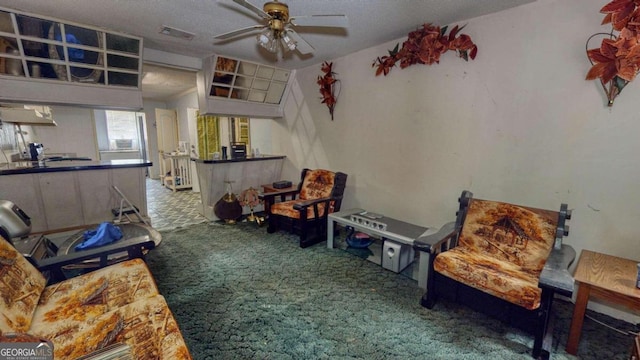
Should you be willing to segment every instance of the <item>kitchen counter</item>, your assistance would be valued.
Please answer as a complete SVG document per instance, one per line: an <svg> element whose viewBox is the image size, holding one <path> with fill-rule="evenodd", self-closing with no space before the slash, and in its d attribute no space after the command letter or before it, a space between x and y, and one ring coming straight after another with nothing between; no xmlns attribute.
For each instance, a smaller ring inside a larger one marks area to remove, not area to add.
<svg viewBox="0 0 640 360"><path fill-rule="evenodd" d="M271 155L261 155L256 157L248 156L245 158L238 158L218 159L212 160L214 159L206 159L208 160L192 158L190 160L200 163L210 164L225 163L239 162L254 161L259 161L270 160L283 159L287 156Z"/></svg>
<svg viewBox="0 0 640 360"><path fill-rule="evenodd" d="M7 175L28 174L54 172L75 171L89 170L110 169L124 168L147 167L151 166L153 162L136 159L131 160L112 160L90 161L77 160L65 161L45 161L42 166L37 162L26 161L10 163L0 166L0 175Z"/></svg>
<svg viewBox="0 0 640 360"><path fill-rule="evenodd" d="M112 209L119 208L121 199L113 187L115 186L136 206L143 217L147 217L146 184L146 171L151 162L139 160L114 160L100 161L66 160L64 161L46 161L42 166L35 162L15 162L0 167L0 196L4 199L11 201L21 208L32 220L32 233L49 233L81 228L107 221L112 221L114 217Z"/></svg>
<svg viewBox="0 0 640 360"><path fill-rule="evenodd" d="M232 181L232 191L237 194L250 187L257 189L261 189L261 185L280 180L281 172L284 160L287 156L267 155L262 155L257 157L250 157L239 159L228 159L212 160L190 159L196 163L196 170L200 186L201 206L201 214L206 218L211 221L219 220L214 211L215 204L226 192L226 185L225 181ZM253 210L258 211L262 211L262 205L260 205ZM245 213L249 212L248 206L243 208Z"/></svg>

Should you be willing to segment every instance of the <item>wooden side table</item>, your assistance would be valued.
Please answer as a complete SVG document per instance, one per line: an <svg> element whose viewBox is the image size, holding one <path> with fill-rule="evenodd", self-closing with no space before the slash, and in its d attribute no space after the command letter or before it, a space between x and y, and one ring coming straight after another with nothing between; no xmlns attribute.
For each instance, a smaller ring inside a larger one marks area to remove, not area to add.
<svg viewBox="0 0 640 360"><path fill-rule="evenodd" d="M297 190L298 185L297 184L290 186L292 187L280 188L274 188L272 184L265 184L260 186L263 188L263 193L267 193L283 191L292 191Z"/></svg>
<svg viewBox="0 0 640 360"><path fill-rule="evenodd" d="M576 268L574 276L578 289L566 350L569 354L576 355L581 334L585 313L589 299L594 298L621 305L632 310L640 311L640 289L636 288L637 262L635 261L585 250L583 250Z"/></svg>

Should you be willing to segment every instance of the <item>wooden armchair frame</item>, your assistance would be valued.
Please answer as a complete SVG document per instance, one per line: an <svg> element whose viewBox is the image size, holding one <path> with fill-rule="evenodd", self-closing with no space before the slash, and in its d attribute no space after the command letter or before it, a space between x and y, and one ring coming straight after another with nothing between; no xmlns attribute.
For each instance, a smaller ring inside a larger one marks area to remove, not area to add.
<svg viewBox="0 0 640 360"><path fill-rule="evenodd" d="M144 259L146 253L155 248L155 242L148 237L136 237L138 238L124 239L111 244L92 249L85 250L69 254L50 257L39 260L28 258L29 261L41 272L49 274L49 284L60 282L67 278L64 272L65 267L71 265L83 265L87 261L92 260L97 262L86 269L90 271L105 267L113 263L109 257L116 254L127 253L126 257L120 259L119 261L123 261L129 259L139 258Z"/></svg>
<svg viewBox="0 0 640 360"><path fill-rule="evenodd" d="M306 168L302 170L301 177L297 189L266 193L260 196L264 201L266 215L268 218L268 224L267 233L273 233L283 228L300 236L300 247L304 248L319 242L326 240L327 225L328 213L341 210L340 209L346 185L347 175L341 172L334 172L334 183L330 196L322 198L310 200L300 200L293 205L293 209L299 212L299 217L298 219L271 213L271 206L278 201L288 201L298 199L300 193L306 176L310 169ZM307 217L309 207L313 209L313 218ZM321 209L325 210L321 214Z"/></svg>
<svg viewBox="0 0 640 360"><path fill-rule="evenodd" d="M489 294L465 284L458 282L435 271L434 266L434 261L437 255L457 246L459 237L463 227L469 204L473 194L468 191L463 191L461 196L458 200L460 205L455 222L448 223L441 227L437 233L418 238L414 243L414 248L420 252L420 259L428 262L427 289L421 300L421 305L432 310L439 296L465 305L477 311L482 312L533 334L535 338L531 356L537 359L548 359L551 351L553 323L551 316L552 301L556 293L564 296L571 297L574 289L574 280L568 269L576 255L575 249L562 243L562 237L568 235L568 227L564 223L572 216L566 204L562 204L557 225L555 243L540 275L538 287L542 289L540 304L538 308L530 310Z"/></svg>

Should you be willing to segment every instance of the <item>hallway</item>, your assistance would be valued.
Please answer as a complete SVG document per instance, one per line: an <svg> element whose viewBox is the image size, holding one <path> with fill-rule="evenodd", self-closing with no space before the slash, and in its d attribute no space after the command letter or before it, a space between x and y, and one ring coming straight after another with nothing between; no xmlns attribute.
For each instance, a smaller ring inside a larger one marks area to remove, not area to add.
<svg viewBox="0 0 640 360"><path fill-rule="evenodd" d="M147 194L147 202L148 212L153 227L157 230L167 230L205 222L208 220L201 215L198 210L200 202L200 194L192 192L191 190L183 190L174 192L167 188L162 186L159 180L146 178Z"/></svg>

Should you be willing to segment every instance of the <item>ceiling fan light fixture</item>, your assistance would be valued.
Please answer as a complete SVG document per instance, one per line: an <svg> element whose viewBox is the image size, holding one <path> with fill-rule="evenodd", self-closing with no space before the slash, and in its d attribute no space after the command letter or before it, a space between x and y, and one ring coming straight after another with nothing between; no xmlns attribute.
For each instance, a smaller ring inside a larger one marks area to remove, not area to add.
<svg viewBox="0 0 640 360"><path fill-rule="evenodd" d="M268 51L273 53L277 53L278 44L276 36L271 29L267 28L260 33L257 37L259 45L266 49Z"/></svg>
<svg viewBox="0 0 640 360"><path fill-rule="evenodd" d="M297 45L296 42L291 39L287 33L288 32L284 32L283 34L282 32L281 38L283 45L291 51L295 50Z"/></svg>
<svg viewBox="0 0 640 360"><path fill-rule="evenodd" d="M267 0L261 9L247 0L232 0L236 3L251 11L260 18L260 24L242 28L228 32L215 36L215 39L225 40L262 29L257 37L257 41L260 46L273 53L278 53L280 45L283 49L283 52L296 50L303 55L312 54L315 49L303 38L299 35L295 29L296 26L310 27L347 27L348 23L346 15L333 14L290 17L288 5L278 0Z"/></svg>
<svg viewBox="0 0 640 360"><path fill-rule="evenodd" d="M275 53L277 52L277 47L278 43L276 39L275 39L272 34L271 36L261 34L260 36L259 34L258 41L259 45L265 49L270 52Z"/></svg>
<svg viewBox="0 0 640 360"><path fill-rule="evenodd" d="M266 49L271 52L273 53L277 53L278 47L278 43L275 39L268 44L269 45Z"/></svg>
<svg viewBox="0 0 640 360"><path fill-rule="evenodd" d="M263 30L260 34L258 34L257 38L260 45L264 47L270 42L274 40L274 36L271 30L267 28Z"/></svg>

